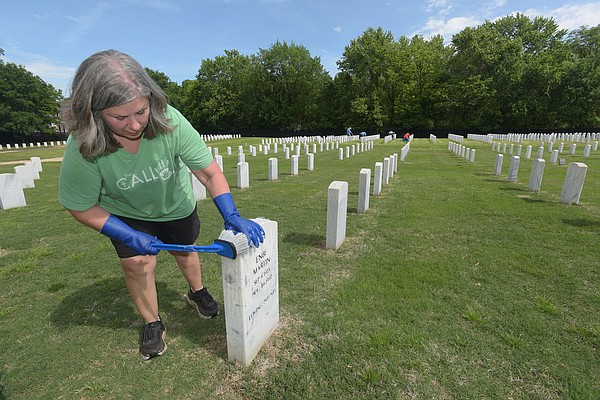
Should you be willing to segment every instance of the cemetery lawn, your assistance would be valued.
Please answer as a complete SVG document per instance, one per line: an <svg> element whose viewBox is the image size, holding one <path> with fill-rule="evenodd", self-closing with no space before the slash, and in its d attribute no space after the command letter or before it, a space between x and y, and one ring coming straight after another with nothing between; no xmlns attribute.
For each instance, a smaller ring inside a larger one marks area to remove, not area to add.
<svg viewBox="0 0 600 400"><path fill-rule="evenodd" d="M465 146L476 149L475 163L470 163L448 151L448 140L413 139L410 152L380 196L371 196L369 211L358 214L358 173L402 149L406 142L377 140L374 149L340 161L337 150L315 154L315 171L306 170L307 156L301 155L299 176L290 175L290 163L282 153L249 157L250 188L236 189L236 156L226 156L226 147L262 143L258 137L209 142L220 151L236 203L244 217L264 217L278 222L279 248L280 325L249 368L243 368L227 361L224 315L202 321L182 298L188 287L170 255L160 253L157 280L161 315L166 324L168 349L163 356L144 362L138 356L138 337L142 323L129 298L115 253L107 238L77 223L56 200L60 162L45 162L34 189L25 189L26 207L0 211L0 399L184 398L188 399L600 399L600 151L584 159L581 143L575 156L565 155L567 166L546 164L541 193L527 192L532 161L522 157L517 183L506 182L510 155L506 155L502 176L493 176L495 157L491 145L465 139ZM327 188L334 179L349 182L347 237L339 251L325 250ZM560 196L569 161L585 162L589 168L579 205L562 205ZM197 203L203 229L197 244L210 244L223 225L211 200ZM220 257L202 254L203 280L223 310ZM61 157L61 149L28 149L21 152L0 151L0 161ZM279 157L279 181L267 181L267 157ZM0 173L12 172L12 166L0 165Z"/></svg>

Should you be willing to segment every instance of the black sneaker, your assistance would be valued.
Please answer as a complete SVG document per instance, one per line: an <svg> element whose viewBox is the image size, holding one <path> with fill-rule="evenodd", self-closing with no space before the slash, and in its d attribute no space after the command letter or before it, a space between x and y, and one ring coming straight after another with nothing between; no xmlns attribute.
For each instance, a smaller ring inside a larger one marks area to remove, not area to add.
<svg viewBox="0 0 600 400"><path fill-rule="evenodd" d="M146 360L162 355L166 350L167 346L164 340L166 333L163 321L159 320L154 322L144 324L140 337L140 354L143 359Z"/></svg>
<svg viewBox="0 0 600 400"><path fill-rule="evenodd" d="M200 316L203 318L209 319L215 317L219 313L217 304L212 297L205 288L203 288L196 292L192 292L191 287L186 296L187 302L195 308Z"/></svg>

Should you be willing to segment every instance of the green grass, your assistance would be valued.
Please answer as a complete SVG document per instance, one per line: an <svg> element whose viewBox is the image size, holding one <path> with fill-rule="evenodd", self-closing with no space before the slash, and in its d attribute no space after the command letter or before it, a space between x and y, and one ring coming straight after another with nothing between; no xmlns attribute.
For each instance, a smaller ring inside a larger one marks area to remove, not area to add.
<svg viewBox="0 0 600 400"><path fill-rule="evenodd" d="M584 160L582 148L566 161L584 161L589 167L579 206L559 203L567 166L546 165L541 193L527 192L532 160L521 159L518 183L507 183L508 154L502 176L493 176L495 155L488 144L466 140L464 144L478 151L474 165L447 151L447 140L415 139L407 157L380 196L371 197L368 213L358 214L358 172L399 151L405 143L377 141L375 148L340 162L337 151L315 154L315 171L306 171L306 156L300 156L300 175L290 175L290 161L278 152L280 180L267 181L267 156L245 157L250 164L251 188L232 190L241 213L247 217L264 217L279 222L280 326L248 369L227 361L224 315L208 321L198 319L183 299L185 282L169 255L160 255L157 277L161 313L167 328L169 349L163 356L145 363L136 355L141 321L129 299L116 256L105 237L77 223L57 202L58 162L46 163L35 188L25 190L28 207L0 211L0 384L5 398L136 398L141 397L231 399L525 399L600 399L600 260L600 160L598 152ZM339 251L325 250L327 187L334 180L349 181L347 237ZM202 228L199 244L208 244L219 234L222 223L211 200L198 202ZM204 282L218 301L223 302L218 256L203 255ZM236 186L236 156L227 156L225 147L259 143L261 139L239 139L209 143L220 148L229 182ZM0 152L0 161L21 159L15 153ZM50 154L32 150L23 151L23 159Z"/></svg>

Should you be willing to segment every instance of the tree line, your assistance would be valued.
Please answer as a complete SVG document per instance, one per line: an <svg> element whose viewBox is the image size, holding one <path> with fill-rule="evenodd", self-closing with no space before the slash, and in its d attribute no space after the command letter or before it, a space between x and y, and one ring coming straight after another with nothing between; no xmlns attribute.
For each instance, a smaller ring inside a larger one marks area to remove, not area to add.
<svg viewBox="0 0 600 400"><path fill-rule="evenodd" d="M199 131L280 130L303 132L323 129L342 130L349 126L382 134L389 129L420 130L522 131L600 127L600 26L579 28L570 32L559 28L554 19L515 14L474 27L467 27L453 36L450 44L446 45L441 35L426 39L421 36L395 38L391 33L380 28L369 28L345 47L334 78L325 70L318 57L313 57L303 45L278 41L268 48L247 56L236 50L226 50L223 55L202 61L195 78L178 84L162 72L146 69L169 96L172 104L179 109ZM20 120L10 121L10 107L5 106L4 87L0 87L0 129L20 129ZM0 85L4 84L5 69L16 68L0 61ZM40 96L48 88L37 81ZM57 99L46 93L49 104Z"/></svg>

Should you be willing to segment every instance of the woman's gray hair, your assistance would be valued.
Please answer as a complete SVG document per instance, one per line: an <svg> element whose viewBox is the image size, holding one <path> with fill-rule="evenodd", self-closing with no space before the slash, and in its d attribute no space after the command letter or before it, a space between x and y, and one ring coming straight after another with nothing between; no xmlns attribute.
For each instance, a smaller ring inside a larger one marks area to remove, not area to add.
<svg viewBox="0 0 600 400"><path fill-rule="evenodd" d="M148 139L153 139L159 134L170 132L173 128L165 117L165 113L168 102L166 94L152 79L141 65L129 55L115 50L106 50L92 55L83 61L76 72L72 85L71 124L70 128L74 137L78 142L80 152L85 159L94 160L101 155L115 151L121 146L114 138L110 129L104 121L101 115L102 110L127 103L140 96L148 98L149 104L149 121L143 136Z"/></svg>

